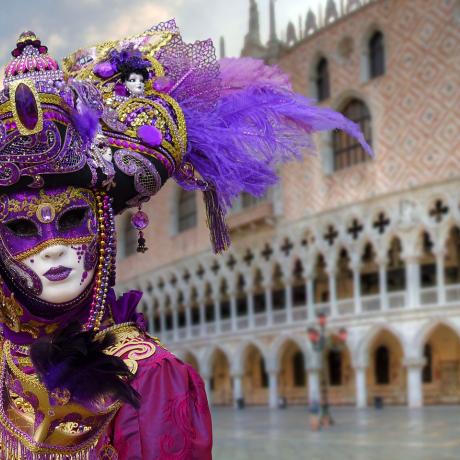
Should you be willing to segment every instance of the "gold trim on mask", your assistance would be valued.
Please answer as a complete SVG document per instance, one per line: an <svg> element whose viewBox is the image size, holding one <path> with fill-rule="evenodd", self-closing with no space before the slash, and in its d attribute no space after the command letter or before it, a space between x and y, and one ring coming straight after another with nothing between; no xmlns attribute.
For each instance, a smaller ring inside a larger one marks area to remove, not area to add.
<svg viewBox="0 0 460 460"><path fill-rule="evenodd" d="M88 244L92 242L95 236L84 236L86 237L66 238L56 238L45 241L30 249L22 252L15 256L14 259L16 261L22 261L27 258L39 254L43 250L49 247L56 245L84 244Z"/></svg>
<svg viewBox="0 0 460 460"><path fill-rule="evenodd" d="M76 199L81 199L87 203L96 215L96 201L92 192L86 189L72 187L68 187L65 191L57 195L47 195L42 188L39 192L39 197L31 197L25 200L17 200L6 197L6 201L8 208L6 214L0 222L4 222L10 213L15 213L26 212L27 217L37 216L38 219L38 210L45 205L52 207L55 214L59 213L66 206ZM95 200L91 200L91 194Z"/></svg>

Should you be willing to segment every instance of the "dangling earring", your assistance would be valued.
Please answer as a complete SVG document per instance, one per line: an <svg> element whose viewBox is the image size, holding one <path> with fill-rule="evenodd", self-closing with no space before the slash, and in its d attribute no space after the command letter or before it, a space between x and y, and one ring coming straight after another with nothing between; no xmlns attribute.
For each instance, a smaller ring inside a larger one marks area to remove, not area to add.
<svg viewBox="0 0 460 460"><path fill-rule="evenodd" d="M143 230L147 227L149 223L149 219L146 213L141 210L141 205L139 205L138 210L131 218L131 222L133 226L138 232L139 237L138 240L137 252L141 253L145 253L148 249L145 245L146 241L144 237Z"/></svg>

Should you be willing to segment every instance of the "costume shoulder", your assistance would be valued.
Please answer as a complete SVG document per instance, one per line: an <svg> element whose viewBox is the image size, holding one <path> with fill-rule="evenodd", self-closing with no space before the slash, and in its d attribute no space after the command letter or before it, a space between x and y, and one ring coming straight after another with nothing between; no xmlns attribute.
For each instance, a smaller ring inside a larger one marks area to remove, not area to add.
<svg viewBox="0 0 460 460"><path fill-rule="evenodd" d="M130 385L141 395L141 408L137 410L128 405L123 405L113 420L111 433L112 443L120 458L134 460L141 459L164 460L168 459L189 460L207 460L212 458L212 431L211 418L203 382L194 369L180 360L162 346L158 339L149 336L134 326L117 330L117 342L108 352L123 358L135 375Z"/></svg>

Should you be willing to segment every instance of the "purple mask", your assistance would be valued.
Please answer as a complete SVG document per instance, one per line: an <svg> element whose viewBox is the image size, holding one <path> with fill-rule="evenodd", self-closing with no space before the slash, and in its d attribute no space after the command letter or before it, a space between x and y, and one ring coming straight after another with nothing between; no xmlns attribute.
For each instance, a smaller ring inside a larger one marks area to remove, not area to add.
<svg viewBox="0 0 460 460"><path fill-rule="evenodd" d="M96 201L95 195L88 189L69 187L58 187L38 190L27 190L0 196L0 257L3 269L15 290L19 289L26 297L39 303L58 305L70 305L87 291L92 280L97 260L98 236Z"/></svg>

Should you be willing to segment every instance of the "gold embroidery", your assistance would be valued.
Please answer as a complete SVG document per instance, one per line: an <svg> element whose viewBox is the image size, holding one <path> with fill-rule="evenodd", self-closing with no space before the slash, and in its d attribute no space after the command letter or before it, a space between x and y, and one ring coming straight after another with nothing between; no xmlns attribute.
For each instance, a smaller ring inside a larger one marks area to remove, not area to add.
<svg viewBox="0 0 460 460"><path fill-rule="evenodd" d="M138 361L146 359L155 354L156 348L152 342L146 340L137 327L133 325L120 325L119 327L115 326L109 329L116 335L117 341L113 346L105 350L105 353L122 358L132 373L136 374L138 367ZM107 333L110 330L105 330L100 332L97 336Z"/></svg>
<svg viewBox="0 0 460 460"><path fill-rule="evenodd" d="M39 192L39 197L30 197L26 200L9 199L6 195L0 198L7 203L6 215L4 215L2 221L5 220L9 213L16 213L25 212L28 217L35 216L44 204L53 208L54 214L58 213L73 201L77 199L82 199L89 205L94 212L96 212L94 195L91 191L84 189L72 187L68 187L64 192L57 195L47 195L42 188Z"/></svg>
<svg viewBox="0 0 460 460"><path fill-rule="evenodd" d="M30 334L34 338L38 338L38 329L30 325L21 323L20 318L24 312L22 308L16 300L13 293L9 297L5 295L2 289L0 287L0 323L4 323L9 329L15 332L25 332Z"/></svg>

